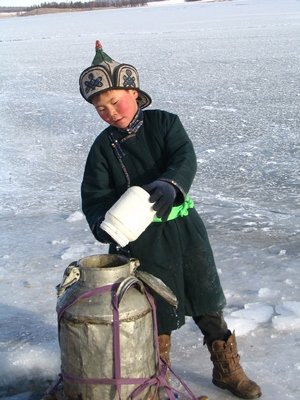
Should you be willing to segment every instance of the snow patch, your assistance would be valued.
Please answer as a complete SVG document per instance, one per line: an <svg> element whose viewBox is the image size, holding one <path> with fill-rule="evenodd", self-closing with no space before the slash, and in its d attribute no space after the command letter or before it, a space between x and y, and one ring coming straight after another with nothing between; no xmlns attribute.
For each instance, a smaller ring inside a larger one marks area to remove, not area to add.
<svg viewBox="0 0 300 400"><path fill-rule="evenodd" d="M228 316L226 316L226 321L228 326L230 327L231 331L235 331L236 336L244 336L248 334L249 332L253 331L257 328L258 324L258 323L253 320L249 320L245 318L239 318Z"/></svg>
<svg viewBox="0 0 300 400"><path fill-rule="evenodd" d="M275 297L280 293L279 290L276 290L268 288L260 288L258 292L258 297L263 298L268 298Z"/></svg>
<svg viewBox="0 0 300 400"><path fill-rule="evenodd" d="M81 244L76 244L78 245L73 245L66 250L61 256L61 259L64 260L77 260L83 257L83 256L86 251L86 246Z"/></svg>
<svg viewBox="0 0 300 400"><path fill-rule="evenodd" d="M260 303L249 303L251 304L246 304L244 305L244 309L232 312L231 315L233 317L243 318L248 320L252 320L258 323L263 323L268 321L272 316L274 312L273 307L271 306Z"/></svg>
<svg viewBox="0 0 300 400"><path fill-rule="evenodd" d="M260 324L269 321L272 316L274 312L273 307L262 303L250 303L244 305L244 309L237 310L232 312L229 316L226 316L227 323L231 330L235 330L237 336L241 336L246 335L250 332L255 330Z"/></svg>
<svg viewBox="0 0 300 400"><path fill-rule="evenodd" d="M50 375L55 375L60 369L60 358L57 345L56 347L52 342L48 348L42 347L38 344L34 345L24 344L20 348L8 353L5 353L3 359L5 367L5 375L0 378L0 385L4 385L13 381L16 377L20 376L24 377L24 372L28 379L29 379L35 376L47 377Z"/></svg>
<svg viewBox="0 0 300 400"><path fill-rule="evenodd" d="M296 330L300 330L300 302L294 301L286 301L281 304L275 307L275 310L278 315L274 316L272 320L273 327L277 330L284 331L290 330L292 331Z"/></svg>
<svg viewBox="0 0 300 400"><path fill-rule="evenodd" d="M76 211L70 215L66 220L68 222L72 223L74 222L81 221L85 218L82 212L78 211Z"/></svg>

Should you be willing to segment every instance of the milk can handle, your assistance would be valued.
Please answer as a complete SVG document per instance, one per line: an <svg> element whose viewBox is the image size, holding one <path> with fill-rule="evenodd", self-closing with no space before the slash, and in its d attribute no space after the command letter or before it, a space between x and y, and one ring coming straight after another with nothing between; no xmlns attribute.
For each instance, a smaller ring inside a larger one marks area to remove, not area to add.
<svg viewBox="0 0 300 400"><path fill-rule="evenodd" d="M66 268L63 277L62 282L56 286L57 294L58 297L62 296L68 287L69 287L79 280L80 276L80 270L76 261L74 261Z"/></svg>
<svg viewBox="0 0 300 400"><path fill-rule="evenodd" d="M116 292L116 295L118 299L118 305L119 305L123 297L129 289L133 286L137 286L139 290L143 293L144 293L144 286L142 282L138 279L135 277L127 277L121 282Z"/></svg>
<svg viewBox="0 0 300 400"><path fill-rule="evenodd" d="M130 258L129 260L130 268L130 274L134 274L136 270L140 265L140 263L138 259L134 258Z"/></svg>

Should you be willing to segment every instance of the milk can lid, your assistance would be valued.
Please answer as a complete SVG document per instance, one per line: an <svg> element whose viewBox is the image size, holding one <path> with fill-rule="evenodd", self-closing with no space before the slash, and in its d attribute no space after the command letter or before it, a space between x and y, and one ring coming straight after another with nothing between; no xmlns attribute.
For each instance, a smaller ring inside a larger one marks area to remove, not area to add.
<svg viewBox="0 0 300 400"><path fill-rule="evenodd" d="M162 280L147 272L139 270L135 272L135 276L145 283L147 285L153 290L166 300L166 301L174 307L177 308L178 304L178 301L175 295L169 287L165 285L165 284Z"/></svg>

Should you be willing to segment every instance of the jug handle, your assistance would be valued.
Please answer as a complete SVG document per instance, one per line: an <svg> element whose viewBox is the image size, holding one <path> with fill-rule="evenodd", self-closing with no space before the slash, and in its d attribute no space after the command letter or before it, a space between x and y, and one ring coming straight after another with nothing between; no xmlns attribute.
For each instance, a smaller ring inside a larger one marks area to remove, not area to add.
<svg viewBox="0 0 300 400"><path fill-rule="evenodd" d="M140 263L138 259L134 258L130 258L129 260L130 268L130 274L133 275L138 267L140 266Z"/></svg>
<svg viewBox="0 0 300 400"><path fill-rule="evenodd" d="M119 305L123 297L129 289L133 286L137 286L139 290L143 293L145 291L143 283L138 279L135 277L127 277L121 282L115 294L116 297L117 295L118 301L118 305Z"/></svg>
<svg viewBox="0 0 300 400"><path fill-rule="evenodd" d="M74 261L65 269L63 277L62 282L56 286L57 296L59 297L63 295L67 288L74 284L76 282L80 279L80 269L79 269L77 261Z"/></svg>

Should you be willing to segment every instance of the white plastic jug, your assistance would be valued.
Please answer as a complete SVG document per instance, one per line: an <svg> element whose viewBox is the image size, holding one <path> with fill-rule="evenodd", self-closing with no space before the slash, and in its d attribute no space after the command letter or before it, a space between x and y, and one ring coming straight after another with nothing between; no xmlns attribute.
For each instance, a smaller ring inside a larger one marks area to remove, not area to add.
<svg viewBox="0 0 300 400"><path fill-rule="evenodd" d="M122 247L126 246L130 242L136 240L141 234L150 224L152 222L156 212L153 208L153 204L149 200L149 193L142 188L137 186L131 186L107 212L103 221L100 226L105 231Z"/></svg>

